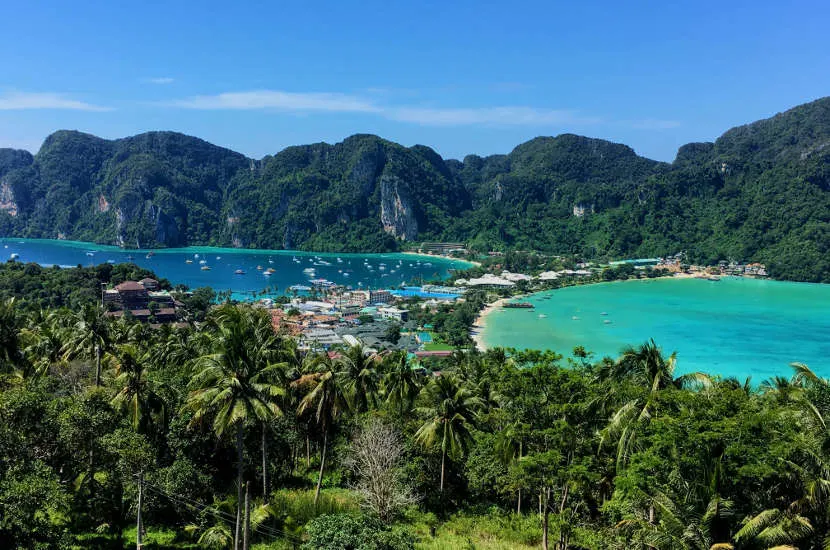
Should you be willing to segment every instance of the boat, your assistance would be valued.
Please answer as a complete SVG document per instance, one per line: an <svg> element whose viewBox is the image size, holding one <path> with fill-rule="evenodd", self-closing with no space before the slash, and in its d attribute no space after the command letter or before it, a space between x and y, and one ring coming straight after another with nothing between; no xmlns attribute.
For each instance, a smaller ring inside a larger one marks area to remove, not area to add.
<svg viewBox="0 0 830 550"><path fill-rule="evenodd" d="M94 252L86 252L86 255L90 257L94 256Z"/></svg>
<svg viewBox="0 0 830 550"><path fill-rule="evenodd" d="M14 260L20 257L18 253L11 253L9 257L10 260Z"/></svg>
<svg viewBox="0 0 830 550"><path fill-rule="evenodd" d="M709 276L704 278L706 279L706 280L715 282L720 281L720 277L716 276Z"/></svg>
<svg viewBox="0 0 830 550"><path fill-rule="evenodd" d="M237 275L244 275L245 273L245 271L241 269L236 269L234 273Z"/></svg>
<svg viewBox="0 0 830 550"><path fill-rule="evenodd" d="M197 252L195 255L194 253L194 258L199 258L199 254Z"/></svg>
<svg viewBox="0 0 830 550"><path fill-rule="evenodd" d="M572 316L571 319L574 320L578 320L581 319L577 316Z"/></svg>
<svg viewBox="0 0 830 550"><path fill-rule="evenodd" d="M314 275L313 274L315 273L315 269L313 268L306 268L302 270L305 273Z"/></svg>
<svg viewBox="0 0 830 550"><path fill-rule="evenodd" d="M187 264L192 264L193 262L194 261L190 259L186 259L185 262Z"/></svg>
<svg viewBox="0 0 830 550"><path fill-rule="evenodd" d="M208 271L212 269L209 266L205 265L204 264L201 268L202 271Z"/></svg>
<svg viewBox="0 0 830 550"><path fill-rule="evenodd" d="M270 274L271 274L277 271L273 268L270 267L265 270L265 273Z"/></svg>
<svg viewBox="0 0 830 550"><path fill-rule="evenodd" d="M263 269L264 268L260 265L257 265L256 268L257 270L262 271Z"/></svg>
<svg viewBox="0 0 830 550"><path fill-rule="evenodd" d="M268 262L269 264L273 264L274 263L272 259L269 259Z"/></svg>
<svg viewBox="0 0 830 550"><path fill-rule="evenodd" d="M613 323L609 320L607 319L602 322L605 324L609 324Z"/></svg>
<svg viewBox="0 0 830 550"><path fill-rule="evenodd" d="M199 263L200 265L204 265L206 264L206 260L200 260Z"/></svg>
<svg viewBox="0 0 830 550"><path fill-rule="evenodd" d="M156 253L150 252L144 257L147 259L148 259L152 258L155 254Z"/></svg>
<svg viewBox="0 0 830 550"><path fill-rule="evenodd" d="M131 255L128 255L127 258L128 261L133 261L134 259L135 258Z"/></svg>
<svg viewBox="0 0 830 550"><path fill-rule="evenodd" d="M269 277L271 276L273 272L268 271L264 271L262 276Z"/></svg>
<svg viewBox="0 0 830 550"><path fill-rule="evenodd" d="M289 287L289 290L296 291L310 291L311 287L310 286L302 285L293 285Z"/></svg>
<svg viewBox="0 0 830 550"><path fill-rule="evenodd" d="M600 315L602 316L606 316L609 314L606 312L601 312Z"/></svg>
<svg viewBox="0 0 830 550"><path fill-rule="evenodd" d="M221 260L221 256L216 256L216 260Z"/></svg>
<svg viewBox="0 0 830 550"><path fill-rule="evenodd" d="M538 318L542 319L547 318L547 315L545 314L540 314L539 313Z"/></svg>
<svg viewBox="0 0 830 550"><path fill-rule="evenodd" d="M533 304L526 302L508 302L503 305L503 308L514 309L512 308L523 309L530 309L534 308Z"/></svg>

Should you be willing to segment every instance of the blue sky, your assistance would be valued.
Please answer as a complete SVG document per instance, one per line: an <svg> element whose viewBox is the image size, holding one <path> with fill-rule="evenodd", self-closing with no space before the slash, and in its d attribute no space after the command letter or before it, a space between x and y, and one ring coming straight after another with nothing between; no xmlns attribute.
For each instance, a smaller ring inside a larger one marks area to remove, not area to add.
<svg viewBox="0 0 830 550"><path fill-rule="evenodd" d="M17 2L5 4L0 22L0 146L37 150L44 137L58 128L78 129L112 139L158 129L181 131L258 158L293 144L339 140L354 133L374 133L406 145L427 144L446 157L507 152L530 137L570 132L622 142L651 159L673 160L678 146L691 141L713 140L727 129L830 94L830 3L823 1L568 2L480 1L408 2L364 0L359 2L112 2Z"/></svg>

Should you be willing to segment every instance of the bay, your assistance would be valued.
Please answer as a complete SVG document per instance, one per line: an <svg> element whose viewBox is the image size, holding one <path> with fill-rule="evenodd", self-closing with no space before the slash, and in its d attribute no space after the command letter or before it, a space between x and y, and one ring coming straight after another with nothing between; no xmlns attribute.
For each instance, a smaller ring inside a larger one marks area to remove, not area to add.
<svg viewBox="0 0 830 550"><path fill-rule="evenodd" d="M531 295L521 299L533 304L535 309L499 309L488 315L481 337L486 346L506 346L531 349L551 349L569 357L575 345L582 345L598 357L618 357L624 345L637 345L653 338L666 354L678 351L677 373L699 371L742 379L751 376L755 384L774 375L791 376L790 362L803 362L825 377L830 375L830 285L723 277L720 281L667 278L663 279L628 281L570 287Z"/></svg>
<svg viewBox="0 0 830 550"><path fill-rule="evenodd" d="M230 290L237 299L249 298L267 289L281 293L293 285L308 285L311 278L322 278L357 289L393 288L403 284L448 277L451 269L464 269L472 264L458 260L399 253L381 254L349 254L323 253L277 250L261 250L197 247L144 250L126 250L119 247L72 241L2 238L0 242L0 260L15 256L17 261L68 267L97 265L108 262L113 263L132 262L170 280L172 284L184 284L192 288L209 286L218 291ZM269 277L264 274L269 268L275 270ZM236 274L236 270L243 270L245 274Z"/></svg>

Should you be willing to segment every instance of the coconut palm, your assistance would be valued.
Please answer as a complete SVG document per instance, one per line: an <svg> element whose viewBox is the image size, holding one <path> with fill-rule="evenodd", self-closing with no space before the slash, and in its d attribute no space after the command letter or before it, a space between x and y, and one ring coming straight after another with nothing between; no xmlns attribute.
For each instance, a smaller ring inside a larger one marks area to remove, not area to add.
<svg viewBox="0 0 830 550"><path fill-rule="evenodd" d="M212 427L218 438L230 433L235 434L237 458L237 516L235 536L235 548L239 547L243 481L243 443L246 424L253 421L265 423L283 414L277 402L284 394L284 388L278 384L280 367L268 362L272 349L270 322L258 311L251 307L224 305L214 311L209 321L209 325L214 334L211 352L195 359L194 364L195 373L191 382L191 392L185 405L194 413L190 424L197 424L209 417L213 418ZM267 330L262 327L265 322Z"/></svg>
<svg viewBox="0 0 830 550"><path fill-rule="evenodd" d="M415 434L415 440L425 448L432 449L439 445L441 450L441 469L439 489L443 494L445 474L445 466L447 455L451 458L462 456L472 440L471 431L475 425L482 401L470 389L461 384L459 380L451 375L443 375L431 380L423 389L428 406L418 411L429 417Z"/></svg>
<svg viewBox="0 0 830 550"><path fill-rule="evenodd" d="M711 385L711 381L707 375L697 372L675 377L676 359L676 352L672 353L668 358L664 357L661 349L655 343L653 339L637 347L626 347L618 361L605 363L600 370L600 377L617 388L624 382L632 383L638 394L614 413L602 435L601 444L614 438L617 442L617 468L620 472L627 464L628 460L636 445L638 431L651 420L659 393L669 388Z"/></svg>
<svg viewBox="0 0 830 550"><path fill-rule="evenodd" d="M96 367L95 382L96 387L101 386L101 364L103 356L110 346L111 340L109 323L104 310L98 306L84 305L74 316L72 325L69 329L68 337L64 347L64 354L67 359L72 359L76 357L83 357L94 358Z"/></svg>
<svg viewBox="0 0 830 550"><path fill-rule="evenodd" d="M386 402L390 405L397 407L400 414L411 407L421 387L419 377L408 362L406 351L389 354L384 360L386 373L384 379L384 386Z"/></svg>
<svg viewBox="0 0 830 550"><path fill-rule="evenodd" d="M346 350L339 363L338 375L343 388L350 400L350 408L358 413L367 411L370 405L375 406L378 389L378 375L376 367L378 357L374 354L367 356L362 346L355 345Z"/></svg>
<svg viewBox="0 0 830 550"><path fill-rule="evenodd" d="M24 318L17 311L14 298L0 302L0 374L8 374L13 372L17 367L21 366L24 360L23 348L20 339L20 330L23 326Z"/></svg>
<svg viewBox="0 0 830 550"><path fill-rule="evenodd" d="M302 376L293 382L292 386L306 393L299 402L297 412L298 416L310 415L322 435L320 468L315 492L314 503L318 501L322 483L322 477L325 469L327 446L329 433L343 413L349 410L349 402L336 373L339 367L338 363L325 353L315 357L309 367L315 371Z"/></svg>
<svg viewBox="0 0 830 550"><path fill-rule="evenodd" d="M165 402L154 390L152 384L148 379L148 365L150 361L150 354L133 344L123 344L116 347L107 357L113 366L115 377L114 382L117 392L111 403L114 408L127 411L133 428L136 432L147 433L150 417L157 414L164 418L166 410Z"/></svg>

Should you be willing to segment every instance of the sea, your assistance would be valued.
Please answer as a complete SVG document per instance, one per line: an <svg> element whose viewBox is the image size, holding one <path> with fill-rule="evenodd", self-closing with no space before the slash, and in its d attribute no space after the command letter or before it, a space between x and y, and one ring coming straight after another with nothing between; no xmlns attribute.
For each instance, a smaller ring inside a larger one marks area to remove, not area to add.
<svg viewBox="0 0 830 550"><path fill-rule="evenodd" d="M74 241L2 238L0 242L0 260L14 259L21 262L31 262L46 266L58 265L63 267L92 266L104 263L131 262L148 269L174 284L186 284L190 289L208 286L217 291L230 291L235 299L252 299L286 293L292 286L309 286L312 279L324 279L356 289L375 289L398 288L402 285L447 278L453 269L464 269L472 265L467 262L442 258L398 253L382 254L344 254L272 250L258 250L208 247L196 247L142 250L127 250L116 247Z"/></svg>
<svg viewBox="0 0 830 550"><path fill-rule="evenodd" d="M677 351L677 374L699 371L726 377L733 376L743 381L749 376L754 384L777 375L789 377L792 373L790 362L803 362L823 376L830 377L830 285L785 282L729 277L717 281L669 278L625 281L569 287L530 295L520 299L535 305L533 309L498 309L488 315L481 337L484 345L536 349L551 349L568 357L579 344L594 353L596 360L605 356L616 358L627 344L637 345L652 339L668 354Z"/></svg>

